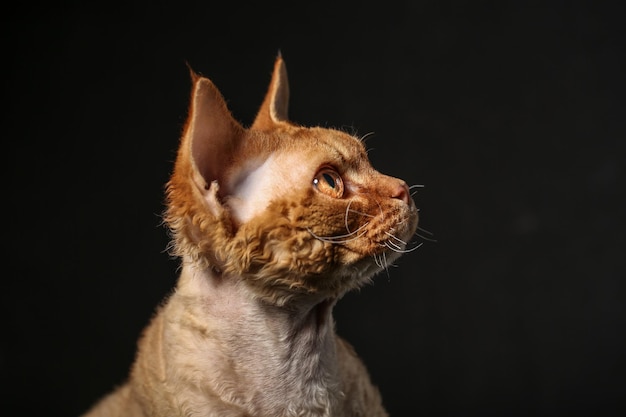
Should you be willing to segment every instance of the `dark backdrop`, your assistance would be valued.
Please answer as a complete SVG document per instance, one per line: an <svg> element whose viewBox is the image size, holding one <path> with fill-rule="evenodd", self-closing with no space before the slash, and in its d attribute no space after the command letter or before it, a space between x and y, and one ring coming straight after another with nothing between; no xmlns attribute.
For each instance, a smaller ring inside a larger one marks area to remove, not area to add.
<svg viewBox="0 0 626 417"><path fill-rule="evenodd" d="M175 284L178 263L166 255L167 235L160 223L164 190L186 113L190 82L186 64L215 81L238 119L249 125L264 95L275 57L280 49L289 70L292 95L290 116L295 122L344 128L362 135L373 132L367 143L376 169L426 187L414 197L421 210L421 226L435 237L360 292L348 295L336 308L337 331L351 341L364 358L392 416L614 415L624 410L626 329L625 242L626 147L623 2L416 1L373 3L307 2L296 6L267 1L249 5L208 1L187 3L129 2L120 7L85 1L83 6L14 6L2 14L3 76L3 254L0 368L3 410L20 410L16 415L76 416L125 377L133 358L136 339L157 305Z"/></svg>

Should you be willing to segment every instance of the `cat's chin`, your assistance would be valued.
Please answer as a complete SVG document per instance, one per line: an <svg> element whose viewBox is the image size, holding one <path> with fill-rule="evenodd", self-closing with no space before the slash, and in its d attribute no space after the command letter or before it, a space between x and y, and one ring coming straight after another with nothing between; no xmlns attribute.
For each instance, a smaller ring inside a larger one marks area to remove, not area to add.
<svg viewBox="0 0 626 417"><path fill-rule="evenodd" d="M415 248L415 244L410 240L414 237L417 227L418 219L417 210L412 202L411 207L406 207L394 216L389 216L376 225L372 225L372 229L361 238L348 243L345 247L346 251L345 257L346 263L351 263L362 262L373 264L381 269L385 269L405 253L409 252Z"/></svg>
<svg viewBox="0 0 626 417"><path fill-rule="evenodd" d="M355 265L361 272L357 275L359 279L359 287L371 282L373 277L382 272L386 271L402 254L388 250L379 252L379 254L373 255L363 259Z"/></svg>

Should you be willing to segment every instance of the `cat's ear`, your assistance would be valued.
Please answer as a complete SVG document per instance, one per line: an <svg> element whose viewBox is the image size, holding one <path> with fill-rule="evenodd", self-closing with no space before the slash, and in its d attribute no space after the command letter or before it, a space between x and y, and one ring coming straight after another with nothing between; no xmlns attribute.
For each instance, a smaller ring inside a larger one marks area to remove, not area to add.
<svg viewBox="0 0 626 417"><path fill-rule="evenodd" d="M191 71L193 85L188 118L178 157L181 162L189 164L190 173L198 189L202 191L208 190L215 181L221 185L225 182L223 175L232 159L235 152L244 135L244 129L234 118L228 109L225 100L214 84L209 79L202 77Z"/></svg>
<svg viewBox="0 0 626 417"><path fill-rule="evenodd" d="M272 76L270 84L264 100L252 125L252 129L265 130L270 129L275 125L284 122L288 122L289 87L288 82L286 67L280 53L275 62Z"/></svg>

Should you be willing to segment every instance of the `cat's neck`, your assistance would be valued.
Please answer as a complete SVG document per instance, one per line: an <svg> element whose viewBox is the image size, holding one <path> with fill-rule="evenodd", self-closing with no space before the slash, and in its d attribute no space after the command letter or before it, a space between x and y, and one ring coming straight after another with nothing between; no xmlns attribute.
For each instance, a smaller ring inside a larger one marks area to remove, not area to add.
<svg viewBox="0 0 626 417"><path fill-rule="evenodd" d="M177 294L184 297L194 304L199 303L199 313L216 323L221 323L225 326L230 326L232 321L241 321L242 317L249 315L253 317L262 317L268 320L278 335L302 335L302 333L313 333L318 337L323 337L328 333L332 335L334 331L332 316L332 309L336 301L312 294L296 297L284 306L276 306L270 305L254 296L253 292L237 277L226 277L211 269L198 269L191 263L184 263L176 290Z"/></svg>
<svg viewBox="0 0 626 417"><path fill-rule="evenodd" d="M252 402L261 401L265 404L255 404L271 415L282 415L282 411L271 409L271 404L301 404L304 409L314 402L326 398L327 405L333 403L338 391L339 378L337 374L336 341L332 313L335 301L309 296L287 306L269 306L262 301L253 297L246 285L234 277L223 277L211 270L200 270L187 263L183 267L176 291L169 303L169 311L188 340L193 339L199 356L194 363L206 363L213 368L204 371L217 376L221 384L226 381L234 387L246 387L230 394L242 399L263 392ZM236 370L224 368L224 364L237 363ZM208 356L221 360L205 361ZM321 394L314 398L311 393L316 391ZM270 393L267 387L273 387Z"/></svg>

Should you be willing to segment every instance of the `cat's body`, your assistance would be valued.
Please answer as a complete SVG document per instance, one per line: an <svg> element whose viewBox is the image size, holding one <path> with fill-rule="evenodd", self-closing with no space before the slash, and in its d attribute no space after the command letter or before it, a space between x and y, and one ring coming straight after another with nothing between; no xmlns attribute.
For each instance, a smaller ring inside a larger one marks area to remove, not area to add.
<svg viewBox="0 0 626 417"><path fill-rule="evenodd" d="M175 168L167 187L168 207L165 219L172 232L174 252L182 258L182 270L175 290L161 306L139 341L137 356L127 382L97 403L84 417L182 416L263 417L300 416L386 416L378 390L372 384L365 367L349 345L335 334L331 308L347 291L362 286L377 272L403 252L417 225L417 210L403 181L377 173L369 164L361 141L337 130L301 127L287 120L288 87L284 63L278 57L267 96L250 130L244 128L231 117L221 96L210 80L195 75L188 122L181 141Z"/></svg>

